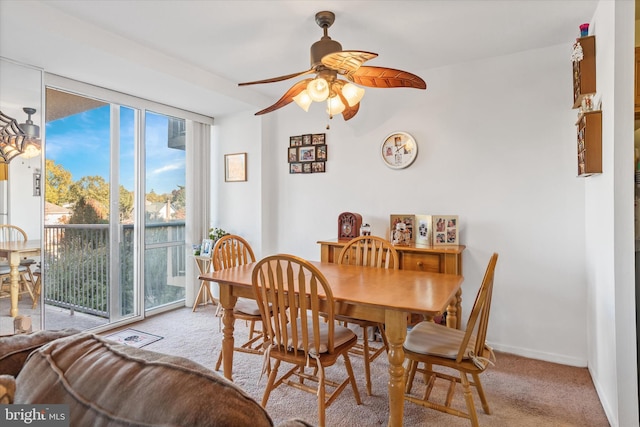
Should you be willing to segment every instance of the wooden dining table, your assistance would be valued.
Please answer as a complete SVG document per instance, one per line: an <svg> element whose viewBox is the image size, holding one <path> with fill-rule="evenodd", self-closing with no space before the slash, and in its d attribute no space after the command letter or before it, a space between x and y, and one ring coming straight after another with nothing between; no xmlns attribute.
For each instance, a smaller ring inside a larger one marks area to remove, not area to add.
<svg viewBox="0 0 640 427"><path fill-rule="evenodd" d="M9 259L10 269L10 316L14 317L18 316L19 273L18 269L20 264L20 257L39 256L41 247L41 240L12 241L0 242L0 257Z"/></svg>
<svg viewBox="0 0 640 427"><path fill-rule="evenodd" d="M312 262L324 275L330 284L336 305L336 313L360 319L384 323L388 346L389 375L388 386L389 410L388 426L401 426L403 422L405 373L403 365L404 359L403 343L406 337L408 322L408 314L414 313L432 317L446 309L448 316L455 320L457 315L454 297L461 287L463 280L462 275L457 275L406 270L381 269L321 262ZM234 337L234 322L233 309L238 297L255 299L252 286L252 273L255 263L203 274L198 279L218 282L220 289L220 302L224 308L222 349L223 355L223 370L225 378L232 380Z"/></svg>

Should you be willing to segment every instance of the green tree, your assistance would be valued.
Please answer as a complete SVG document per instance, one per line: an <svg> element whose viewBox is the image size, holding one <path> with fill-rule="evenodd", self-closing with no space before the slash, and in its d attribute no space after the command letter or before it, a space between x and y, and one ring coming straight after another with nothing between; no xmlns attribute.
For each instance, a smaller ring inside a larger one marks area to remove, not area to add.
<svg viewBox="0 0 640 427"><path fill-rule="evenodd" d="M184 208L186 204L186 200L185 187L183 186L178 186L178 189L172 191L170 200L175 210L180 210Z"/></svg>
<svg viewBox="0 0 640 427"><path fill-rule="evenodd" d="M152 189L146 196L146 200L150 202L166 202L168 196L163 194L159 195Z"/></svg>
<svg viewBox="0 0 640 427"><path fill-rule="evenodd" d="M103 224L108 223L108 215L105 206L101 206L95 199L89 199L81 196L75 204L73 212L69 221L70 224Z"/></svg>
<svg viewBox="0 0 640 427"><path fill-rule="evenodd" d="M46 177L45 188L45 199L46 201L60 206L73 201L69 192L70 188L73 183L71 173L68 171L61 165L56 164L53 160L47 158L45 166Z"/></svg>
<svg viewBox="0 0 640 427"><path fill-rule="evenodd" d="M86 200L94 200L104 206L109 207L109 184L100 176L85 176L73 183L69 191L71 196L74 201L84 198Z"/></svg>
<svg viewBox="0 0 640 427"><path fill-rule="evenodd" d="M120 222L127 222L132 220L134 204L133 192L129 191L124 187L120 184L119 193L119 204Z"/></svg>

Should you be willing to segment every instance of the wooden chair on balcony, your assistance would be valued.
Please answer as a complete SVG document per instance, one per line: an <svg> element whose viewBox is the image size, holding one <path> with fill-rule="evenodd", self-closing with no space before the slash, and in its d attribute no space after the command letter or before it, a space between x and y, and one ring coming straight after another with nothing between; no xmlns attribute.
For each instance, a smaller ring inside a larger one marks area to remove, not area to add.
<svg viewBox="0 0 640 427"><path fill-rule="evenodd" d="M30 296L33 303L33 309L37 304L37 299L33 291L36 282L30 266L37 264L35 260L27 258L22 258L18 270L21 290L21 294L27 292ZM0 242L17 241L28 241L26 232L19 227L14 225L2 224L0 227ZM0 262L0 297L10 296L10 290L4 288L9 286L10 276L10 268L8 260L2 259Z"/></svg>
<svg viewBox="0 0 640 427"><path fill-rule="evenodd" d="M252 273L252 283L255 296L258 302L266 333L264 371L268 372L269 376L261 404L265 408L272 391L283 384L317 396L319 426L325 426L325 409L330 406L345 388L350 384L357 404L361 403L348 352L357 342L357 336L353 331L336 323L334 318L335 304L331 289L325 277L314 265L303 259L290 255L276 255L265 258L258 262ZM347 372L346 378L339 383L326 379L325 369L335 364L341 355ZM294 365L278 379L278 372L281 362ZM298 403L291 402L292 408ZM272 358L276 363L271 366ZM311 368L306 373L305 368Z"/></svg>
<svg viewBox="0 0 640 427"><path fill-rule="evenodd" d="M243 238L237 235L226 235L217 240L212 252L212 259L214 271L218 271L224 269L255 262L255 255L249 243ZM261 354L264 335L262 328L255 326L260 323L262 319L256 301L245 298L238 298L234 310L234 316L235 320L243 320L249 323L249 335L248 340L239 346L234 347L234 351L253 354ZM214 369L219 370L222 363L223 355L221 351ZM205 282L208 286L209 282Z"/></svg>
<svg viewBox="0 0 640 427"><path fill-rule="evenodd" d="M352 265L377 268L399 269L399 258L396 250L390 242L380 237L374 236L360 236L349 241L344 246L338 257L338 263ZM370 373L370 363L388 349L383 324L353 318L345 316L336 316L336 320L345 324L356 324L362 328L362 340L352 348L351 353L363 357L367 393L370 397L372 391ZM378 329L384 344L379 346L371 345L369 332Z"/></svg>

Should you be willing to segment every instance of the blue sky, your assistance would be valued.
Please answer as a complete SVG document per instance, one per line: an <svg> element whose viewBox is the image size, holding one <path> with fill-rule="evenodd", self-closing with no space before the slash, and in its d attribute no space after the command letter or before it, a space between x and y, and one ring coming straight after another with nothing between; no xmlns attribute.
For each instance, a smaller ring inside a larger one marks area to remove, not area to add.
<svg viewBox="0 0 640 427"><path fill-rule="evenodd" d="M102 176L108 183L110 162L110 142L109 121L110 107L108 105L46 123L46 158L62 166L72 174L73 182L85 176ZM185 185L185 151L167 148L168 121L166 116L147 112L146 123L146 192L153 190L158 194L166 193ZM134 110L123 106L121 112L120 183L128 190L134 190Z"/></svg>

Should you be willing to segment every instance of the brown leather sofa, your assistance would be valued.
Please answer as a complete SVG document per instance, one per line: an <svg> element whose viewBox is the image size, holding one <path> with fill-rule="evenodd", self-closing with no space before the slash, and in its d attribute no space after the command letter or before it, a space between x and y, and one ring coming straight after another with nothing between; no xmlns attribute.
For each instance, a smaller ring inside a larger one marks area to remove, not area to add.
<svg viewBox="0 0 640 427"><path fill-rule="evenodd" d="M216 373L186 358L171 356L118 344L96 335L73 330L43 331L0 338L0 403L27 404L69 404L70 426L191 426L246 426L257 427L274 425L267 412L243 390ZM295 419L279 424L280 427L301 427L309 425Z"/></svg>

